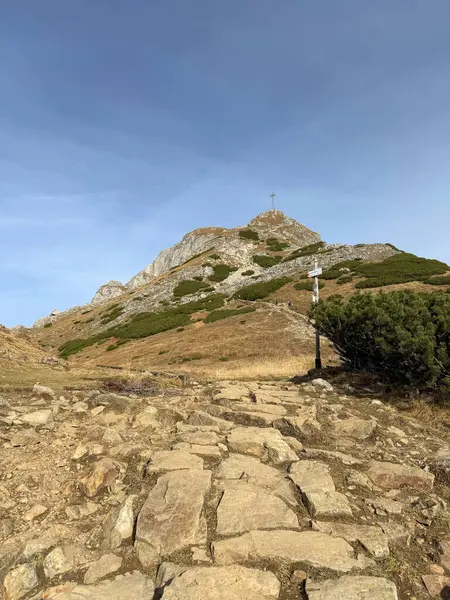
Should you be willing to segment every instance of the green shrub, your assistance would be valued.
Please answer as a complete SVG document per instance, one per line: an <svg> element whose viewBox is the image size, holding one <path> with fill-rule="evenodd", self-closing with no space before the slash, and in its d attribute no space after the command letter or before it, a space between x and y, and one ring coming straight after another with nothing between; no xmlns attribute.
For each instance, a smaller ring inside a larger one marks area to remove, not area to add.
<svg viewBox="0 0 450 600"><path fill-rule="evenodd" d="M220 260L221 256L218 254L216 253L209 256L209 258L213 260Z"/></svg>
<svg viewBox="0 0 450 600"><path fill-rule="evenodd" d="M446 285L450 285L450 275L446 275L446 276L435 277L431 277L425 280L424 279L424 283L431 285L438 286Z"/></svg>
<svg viewBox="0 0 450 600"><path fill-rule="evenodd" d="M84 315L90 313L92 309L88 309L81 312L83 313L80 314Z"/></svg>
<svg viewBox="0 0 450 600"><path fill-rule="evenodd" d="M182 332L184 331L184 327L179 327L175 330L178 332Z"/></svg>
<svg viewBox="0 0 450 600"><path fill-rule="evenodd" d="M240 231L239 232L239 237L243 239L250 240L255 240L255 241L259 240L259 236L257 232L253 230L249 229L244 229Z"/></svg>
<svg viewBox="0 0 450 600"><path fill-rule="evenodd" d="M300 291L300 290L313 291L313 288L314 282L311 278L310 280L299 282L294 285L294 289ZM325 287L325 283L324 283L319 280L319 289L321 289Z"/></svg>
<svg viewBox="0 0 450 600"><path fill-rule="evenodd" d="M340 285L342 284L349 283L353 281L353 276L349 275L344 275L337 280L336 283Z"/></svg>
<svg viewBox="0 0 450 600"><path fill-rule="evenodd" d="M46 323L43 327L44 328L48 328L52 327L53 323L49 322L50 323Z"/></svg>
<svg viewBox="0 0 450 600"><path fill-rule="evenodd" d="M360 289L377 287L414 281L420 281L431 277L430 276L443 274L450 270L450 267L444 263L437 260L422 258L409 253L402 252L402 253L390 257L379 263L362 263L354 270L357 274L367 278L367 280L358 282L355 286Z"/></svg>
<svg viewBox="0 0 450 600"><path fill-rule="evenodd" d="M86 318L85 323L89 323L94 321L95 319L95 317L91 317L87 319Z"/></svg>
<svg viewBox="0 0 450 600"><path fill-rule="evenodd" d="M227 309L217 310L210 313L204 320L205 323L212 323L216 321L235 316L253 312L257 309L253 307L246 307L241 309Z"/></svg>
<svg viewBox="0 0 450 600"><path fill-rule="evenodd" d="M281 261L281 257L274 256L260 255L253 255L252 258L253 262L264 268L268 268L273 266L277 264Z"/></svg>
<svg viewBox="0 0 450 600"><path fill-rule="evenodd" d="M169 353L169 350L162 350L158 352L158 355L161 355Z"/></svg>
<svg viewBox="0 0 450 600"><path fill-rule="evenodd" d="M286 262L294 260L301 257L319 254L327 253L333 251L333 249L324 250L325 243L321 241L295 250L285 257L282 262Z"/></svg>
<svg viewBox="0 0 450 600"><path fill-rule="evenodd" d="M324 272L321 277L322 279L329 280L337 279L342 276L342 272L333 268L329 270Z"/></svg>
<svg viewBox="0 0 450 600"><path fill-rule="evenodd" d="M242 276L249 276L254 274L255 272L256 271L249 269L251 270L247 270L241 273Z"/></svg>
<svg viewBox="0 0 450 600"><path fill-rule="evenodd" d="M203 281L203 277L201 276L195 276L192 278L196 281Z"/></svg>
<svg viewBox="0 0 450 600"><path fill-rule="evenodd" d="M205 289L210 286L206 283L194 280L182 280L178 284L174 289L173 294L175 298L180 298L187 295L191 295Z"/></svg>
<svg viewBox="0 0 450 600"><path fill-rule="evenodd" d="M419 293L408 291L398 292L371 294L357 294L345 302L342 298L334 297L320 302L312 307L311 315L320 331L331 340L344 363L355 370L377 373L387 381L424 388L430 387L450 389L450 295L441 292Z"/></svg>
<svg viewBox="0 0 450 600"><path fill-rule="evenodd" d="M101 320L101 324L107 324L115 320L121 315L122 315L125 309L121 306L119 304L115 304L111 306L107 312L101 313L102 318Z"/></svg>
<svg viewBox="0 0 450 600"><path fill-rule="evenodd" d="M233 298L251 301L253 301L267 297L270 293L274 292L293 280L288 277L281 277L283 278L273 279L269 281L256 283L246 286L237 290L233 296Z"/></svg>
<svg viewBox="0 0 450 600"><path fill-rule="evenodd" d="M212 311L222 307L225 301L225 296L221 294L213 294L206 298L183 304L168 310L159 312L143 312L133 316L129 321L119 326L113 327L88 338L69 340L59 347L61 357L65 358L97 343L102 343L112 337L126 340L143 338L172 329L179 328L190 323L190 315L203 310Z"/></svg>
<svg viewBox="0 0 450 600"><path fill-rule="evenodd" d="M228 278L231 273L237 270L236 268L225 264L218 264L213 267L213 274L209 277L210 281L219 282L223 281Z"/></svg>
<svg viewBox="0 0 450 600"><path fill-rule="evenodd" d="M268 238L266 242L268 246L270 251L282 251L289 247L290 245L289 243L283 242L279 240L276 238Z"/></svg>
<svg viewBox="0 0 450 600"><path fill-rule="evenodd" d="M230 357L226 356L222 356L221 358L220 356L218 360L221 362L226 362L230 360Z"/></svg>
<svg viewBox="0 0 450 600"><path fill-rule="evenodd" d="M143 297L141 296L137 296L131 299L133 300L131 301L135 302L142 301L143 299Z"/></svg>
<svg viewBox="0 0 450 600"><path fill-rule="evenodd" d="M79 324L82 322L79 320L75 320L73 323L74 325Z"/></svg>

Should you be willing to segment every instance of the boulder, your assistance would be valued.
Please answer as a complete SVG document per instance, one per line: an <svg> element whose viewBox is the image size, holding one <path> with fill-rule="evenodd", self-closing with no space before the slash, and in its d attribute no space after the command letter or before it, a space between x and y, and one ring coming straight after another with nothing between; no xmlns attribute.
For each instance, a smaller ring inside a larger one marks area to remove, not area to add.
<svg viewBox="0 0 450 600"><path fill-rule="evenodd" d="M53 419L53 414L51 409L44 409L40 410L20 416L20 421L31 426L35 427L44 426L48 424Z"/></svg>

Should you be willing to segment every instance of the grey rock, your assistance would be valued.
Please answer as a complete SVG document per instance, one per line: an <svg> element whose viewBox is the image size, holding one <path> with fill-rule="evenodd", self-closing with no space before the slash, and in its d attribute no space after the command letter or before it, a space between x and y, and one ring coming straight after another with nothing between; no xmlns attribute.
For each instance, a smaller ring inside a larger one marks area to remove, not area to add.
<svg viewBox="0 0 450 600"><path fill-rule="evenodd" d="M28 564L25 564L18 567L6 575L3 582L3 589L5 597L5 600L19 600L27 595L38 586L39 583L36 571L34 567Z"/></svg>
<svg viewBox="0 0 450 600"><path fill-rule="evenodd" d="M116 577L113 581L106 581L94 586L76 586L71 591L58 593L51 596L50 600L147 600L153 599L154 587L152 580L144 574L135 571L134 573Z"/></svg>

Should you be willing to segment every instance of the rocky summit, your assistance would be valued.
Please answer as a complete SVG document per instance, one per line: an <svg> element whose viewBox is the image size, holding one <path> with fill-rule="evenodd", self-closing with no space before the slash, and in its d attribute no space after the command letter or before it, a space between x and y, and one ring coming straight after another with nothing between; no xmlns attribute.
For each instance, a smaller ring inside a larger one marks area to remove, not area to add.
<svg viewBox="0 0 450 600"><path fill-rule="evenodd" d="M450 455L448 431L441 424L429 425L374 398L357 396L320 378L306 383L258 381L174 381L163 384L156 379L152 388L135 393L109 391L101 380L79 389L56 390L40 384L31 389L11 388L0 397L0 578L4 600L238 600L420 600L450 597L450 550L448 464Z"/></svg>

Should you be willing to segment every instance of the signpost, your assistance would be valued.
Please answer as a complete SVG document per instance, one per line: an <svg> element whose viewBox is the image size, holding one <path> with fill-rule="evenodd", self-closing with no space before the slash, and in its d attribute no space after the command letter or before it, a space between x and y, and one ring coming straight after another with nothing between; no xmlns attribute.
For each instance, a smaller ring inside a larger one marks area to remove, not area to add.
<svg viewBox="0 0 450 600"><path fill-rule="evenodd" d="M318 304L319 300L319 276L323 272L321 267L318 267L317 257L314 262L314 269L308 272L308 278L314 278L313 293L313 302ZM316 326L316 351L315 368L320 369L322 368L320 348L320 338L319 331Z"/></svg>

